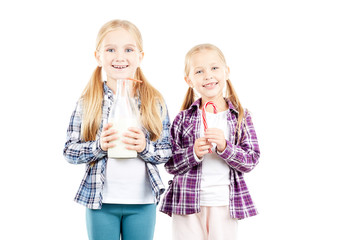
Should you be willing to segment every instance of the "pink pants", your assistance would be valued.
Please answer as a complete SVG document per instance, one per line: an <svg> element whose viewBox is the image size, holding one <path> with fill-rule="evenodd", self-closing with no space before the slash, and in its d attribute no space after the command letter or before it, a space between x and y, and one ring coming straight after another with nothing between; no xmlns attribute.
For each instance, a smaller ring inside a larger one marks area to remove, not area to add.
<svg viewBox="0 0 360 240"><path fill-rule="evenodd" d="M237 220L230 218L229 207L227 206L221 206L219 207L200 207L201 211L202 212L194 214L188 215L179 215L173 214L173 226L172 230L173 240L236 240L237 232Z"/></svg>

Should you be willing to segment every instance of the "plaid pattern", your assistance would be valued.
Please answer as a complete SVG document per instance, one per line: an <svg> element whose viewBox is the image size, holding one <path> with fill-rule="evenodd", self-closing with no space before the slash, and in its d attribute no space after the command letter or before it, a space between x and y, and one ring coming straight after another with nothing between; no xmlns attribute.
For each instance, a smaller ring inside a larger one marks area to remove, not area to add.
<svg viewBox="0 0 360 240"><path fill-rule="evenodd" d="M190 108L179 113L176 117L171 127L171 137L173 156L165 165L165 169L174 176L173 180L169 182L169 187L165 194L160 207L160 211L170 215L175 214L186 215L200 212L200 188L201 172L202 163L195 160L193 149L195 140L200 137L201 114L198 110L200 106L201 98L194 102ZM230 215L232 218L241 219L256 215L257 211L254 205L243 177L243 174L252 170L258 163L260 153L256 135L250 114L246 109L239 134L236 130L238 112L234 107L230 101L227 101L230 110L227 116L230 128L230 138L224 151L218 154L230 166L230 190L229 203Z"/></svg>
<svg viewBox="0 0 360 240"><path fill-rule="evenodd" d="M76 164L86 164L86 171L74 200L79 203L91 209L100 209L102 205L102 190L104 185L107 156L107 152L100 149L100 135L102 131L103 124L107 121L111 106L113 102L113 93L104 82L104 97L102 109L102 122L98 131L96 140L85 142L81 140L82 105L81 98L78 102L76 108L72 114L67 132L67 139L63 152L64 156L69 163ZM153 191L158 203L160 199L160 195L166 190L162 182L156 164L166 163L171 156L170 133L170 121L168 116L167 109L165 109L166 113L163 122L163 130L161 138L156 141L150 141L150 135L144 128L147 143L144 151L137 155L146 162L147 171ZM138 106L140 107L140 102L138 99Z"/></svg>

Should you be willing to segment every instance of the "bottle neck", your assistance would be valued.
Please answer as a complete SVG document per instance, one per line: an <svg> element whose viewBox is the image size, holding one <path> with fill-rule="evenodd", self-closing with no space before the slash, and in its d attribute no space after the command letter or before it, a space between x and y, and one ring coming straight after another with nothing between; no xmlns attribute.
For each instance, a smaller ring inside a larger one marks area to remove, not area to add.
<svg viewBox="0 0 360 240"><path fill-rule="evenodd" d="M120 96L122 97L127 96L133 98L135 94L134 93L134 85L133 81L129 80L125 80L121 79L116 81L116 90L114 91L113 92L115 96Z"/></svg>

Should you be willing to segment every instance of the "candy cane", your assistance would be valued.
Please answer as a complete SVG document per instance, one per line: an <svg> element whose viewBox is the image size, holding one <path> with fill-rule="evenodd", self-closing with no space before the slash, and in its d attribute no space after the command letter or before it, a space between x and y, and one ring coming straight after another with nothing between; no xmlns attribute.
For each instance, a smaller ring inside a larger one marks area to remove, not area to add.
<svg viewBox="0 0 360 240"><path fill-rule="evenodd" d="M217 113L217 109L215 104L211 101L209 101L205 103L202 109L202 116L204 127L204 132L206 132L208 128L207 122L206 119L206 108L209 104L213 106L215 115ZM210 147L209 149L209 153L212 153L212 151Z"/></svg>

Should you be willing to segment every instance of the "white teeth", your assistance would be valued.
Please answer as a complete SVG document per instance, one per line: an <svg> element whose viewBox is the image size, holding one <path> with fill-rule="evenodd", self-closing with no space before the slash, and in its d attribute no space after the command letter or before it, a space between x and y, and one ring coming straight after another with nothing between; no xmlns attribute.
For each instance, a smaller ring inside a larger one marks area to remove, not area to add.
<svg viewBox="0 0 360 240"><path fill-rule="evenodd" d="M127 67L127 65L113 65L114 68L119 69L123 69Z"/></svg>
<svg viewBox="0 0 360 240"><path fill-rule="evenodd" d="M204 84L203 87L205 87L212 86L218 84L215 82L211 82L213 83Z"/></svg>

